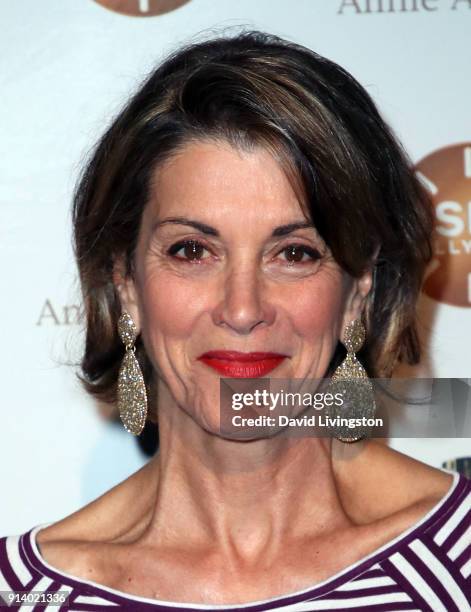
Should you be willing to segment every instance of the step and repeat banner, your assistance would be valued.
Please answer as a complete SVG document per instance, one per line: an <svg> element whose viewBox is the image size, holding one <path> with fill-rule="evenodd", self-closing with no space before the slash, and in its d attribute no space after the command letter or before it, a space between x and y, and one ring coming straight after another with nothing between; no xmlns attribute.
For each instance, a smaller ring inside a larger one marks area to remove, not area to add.
<svg viewBox="0 0 471 612"><path fill-rule="evenodd" d="M71 196L78 174L95 141L148 72L168 53L186 42L245 27L264 30L303 44L346 67L367 89L409 153L433 199L437 221L434 260L429 268L418 307L421 339L426 349L422 363L415 368L401 366L395 376L460 379L465 389L471 382L471 85L470 64L471 0L181 0L18 0L0 3L1 88L0 245L1 286L0 417L0 464L2 492L0 535L21 532L36 524L55 521L85 505L144 465L152 451L152 439L139 444L114 419L109 407L96 405L82 390L76 376L83 340L78 287L71 246ZM433 465L469 469L471 439L461 438L388 439L390 446Z"/></svg>

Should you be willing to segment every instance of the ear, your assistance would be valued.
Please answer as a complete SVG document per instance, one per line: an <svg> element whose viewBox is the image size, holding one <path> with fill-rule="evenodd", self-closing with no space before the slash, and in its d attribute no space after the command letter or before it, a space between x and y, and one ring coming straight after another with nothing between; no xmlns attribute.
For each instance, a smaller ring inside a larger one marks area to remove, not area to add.
<svg viewBox="0 0 471 612"><path fill-rule="evenodd" d="M122 311L128 312L132 318L139 334L141 329L141 325L138 301L138 294L135 281L132 275L127 273L124 258L122 256L114 262L113 269L113 283L119 296Z"/></svg>
<svg viewBox="0 0 471 612"><path fill-rule="evenodd" d="M374 271L378 254L380 247L378 246L367 267L362 275L358 278L354 278L346 298L345 307L342 321L341 336L341 340L343 341L344 330L349 323L360 317L364 309L367 297L373 287L374 275Z"/></svg>

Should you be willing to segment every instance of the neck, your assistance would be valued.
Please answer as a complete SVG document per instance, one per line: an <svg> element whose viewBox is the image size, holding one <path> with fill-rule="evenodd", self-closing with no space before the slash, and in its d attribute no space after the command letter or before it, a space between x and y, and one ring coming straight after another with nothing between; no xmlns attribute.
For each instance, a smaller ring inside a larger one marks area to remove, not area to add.
<svg viewBox="0 0 471 612"><path fill-rule="evenodd" d="M328 531L352 525L340 501L332 455L332 441L327 438L298 438L278 436L268 439L237 441L225 439L206 431L182 410L175 407L160 411L159 420L160 450L146 468L148 481L155 484L148 487L148 503L140 524L145 526L140 535L150 546L179 546L184 533L185 546L207 547L209 543L227 558L236 557L252 562L262 557L266 559L281 553L289 543L308 538L319 538Z"/></svg>

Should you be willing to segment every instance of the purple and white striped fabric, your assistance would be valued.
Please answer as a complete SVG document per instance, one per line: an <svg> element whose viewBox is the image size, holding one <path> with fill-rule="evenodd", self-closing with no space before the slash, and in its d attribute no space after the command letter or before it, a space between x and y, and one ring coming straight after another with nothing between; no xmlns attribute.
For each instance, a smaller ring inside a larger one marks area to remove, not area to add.
<svg viewBox="0 0 471 612"><path fill-rule="evenodd" d="M154 611L159 612L182 610L187 612L199 610L259 612L264 610L289 612L328 611L396 612L406 610L437 612L471 612L471 481L458 473L444 470L454 474L453 485L445 497L416 524L377 550L330 578L310 588L287 595L247 604L227 605L181 604L134 596L56 570L43 560L35 539L36 532L51 523L36 526L22 535L0 538L0 591L53 593L59 591L68 591L68 604L27 604L15 609L53 612L59 610L90 612L108 610Z"/></svg>

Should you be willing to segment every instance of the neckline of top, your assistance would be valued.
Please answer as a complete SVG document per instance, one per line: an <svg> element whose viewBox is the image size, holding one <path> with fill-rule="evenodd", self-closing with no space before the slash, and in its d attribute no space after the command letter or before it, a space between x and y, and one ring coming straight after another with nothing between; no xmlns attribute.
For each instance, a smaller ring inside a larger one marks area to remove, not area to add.
<svg viewBox="0 0 471 612"><path fill-rule="evenodd" d="M25 534L25 552L33 566L45 575L57 580L69 583L72 587L80 585L89 592L96 596L119 598L128 602L137 602L154 605L157 611L159 607L169 609L173 608L189 612L193 610L203 610L219 612L244 609L250 612L257 612L257 607L261 606L265 609L269 606L285 605L290 604L308 597L318 596L348 582L351 578L363 572L370 566L375 564L380 558L391 554L392 550L410 541L416 536L417 532L429 526L439 511L445 511L462 489L458 485L466 480L465 476L454 470L440 468L443 472L453 474L453 481L447 493L418 521L382 546L326 579L302 590L265 599L242 604L218 604L184 603L154 599L131 594L85 579L74 576L57 569L50 565L42 556L36 540L37 533L42 529L48 527L52 522L37 525Z"/></svg>

